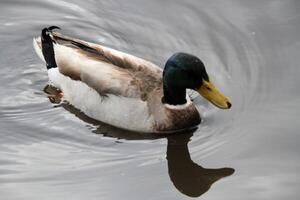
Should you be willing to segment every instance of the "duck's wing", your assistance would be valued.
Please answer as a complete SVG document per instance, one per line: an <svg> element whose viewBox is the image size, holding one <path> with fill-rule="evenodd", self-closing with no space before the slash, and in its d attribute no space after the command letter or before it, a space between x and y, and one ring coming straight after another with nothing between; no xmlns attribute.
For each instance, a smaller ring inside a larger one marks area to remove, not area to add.
<svg viewBox="0 0 300 200"><path fill-rule="evenodd" d="M101 95L113 94L126 97L139 98L146 100L149 93L154 89L162 87L162 69L152 63L136 57L104 46L65 36L57 32L52 33L54 44L54 51L56 64L62 74L71 78L71 79L81 81L97 91ZM41 47L41 43L37 45Z"/></svg>

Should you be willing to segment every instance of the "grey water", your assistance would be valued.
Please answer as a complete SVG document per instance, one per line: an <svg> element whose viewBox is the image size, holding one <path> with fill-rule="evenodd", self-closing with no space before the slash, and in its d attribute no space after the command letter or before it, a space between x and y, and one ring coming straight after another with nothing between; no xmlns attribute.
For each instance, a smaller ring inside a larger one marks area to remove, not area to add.
<svg viewBox="0 0 300 200"><path fill-rule="evenodd" d="M279 200L286 198L293 200L299 199L300 179L300 125L299 121L300 109L300 38L300 0L252 0L218 0L214 1L204 0L162 0L105 0L101 1L93 0L0 0L0 190L0 199L7 200L100 199L106 200L115 199L151 200L156 199L172 200L177 199L250 199ZM232 109L225 111L216 108L195 94L194 101L203 118L203 123L195 130L182 134L166 137L157 137L153 135L127 132L93 120L66 103L53 102L43 90L48 80L45 65L36 55L32 46L32 38L40 34L42 28L51 25L61 26L63 34L97 43L141 57L163 67L166 60L174 53L179 51L191 53L201 58L205 64L212 80L223 93L230 97L233 104Z"/></svg>

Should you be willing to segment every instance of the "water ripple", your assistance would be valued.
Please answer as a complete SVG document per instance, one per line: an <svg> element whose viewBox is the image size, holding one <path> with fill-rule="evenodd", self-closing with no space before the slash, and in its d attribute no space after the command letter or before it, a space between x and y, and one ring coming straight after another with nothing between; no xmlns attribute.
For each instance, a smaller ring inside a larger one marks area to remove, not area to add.
<svg viewBox="0 0 300 200"><path fill-rule="evenodd" d="M172 142L190 152L195 162L210 158L217 152L221 152L224 146L235 143L253 132L253 125L258 124L267 129L260 121L272 121L276 124L282 122L278 114L282 114L282 119L288 122L289 111L298 107L299 97L298 93L299 85L297 62L291 61L298 55L290 52L290 48L299 49L299 42L287 39L296 37L295 30L298 26L298 14L287 19L294 27L285 24L283 18L291 15L287 14L280 17L269 15L267 19L261 19L265 11L253 10L251 3L244 3L237 1L230 1L226 3L185 1L107 1L31 0L26 1L16 0L10 1L1 1L0 15L0 42L3 49L0 55L1 64L0 75L0 149L1 153L0 166L0 179L8 189L14 184L36 186L35 183L46 183L54 192L53 185L71 187L65 190L57 188L60 195L67 191L72 192L71 184L78 189L80 184L93 191L84 195L89 199L95 194L105 194L109 193L110 181L120 184L137 186L143 178L149 178L145 173L161 176L164 172L156 167L168 165L174 161L165 153L171 152ZM214 107L197 95L194 100L203 118L203 122L196 131L187 137L178 139L162 137L147 134L133 133L118 129L89 118L82 113L66 103L52 104L43 90L48 80L44 64L37 58L32 47L32 37L38 34L42 28L49 25L61 26L65 34L102 44L147 59L162 67L169 56L178 51L184 51L197 55L204 61L211 78L220 90L232 98L233 109L225 112ZM281 26L290 31L290 35L281 42L282 48L277 48L281 35L276 32ZM266 4L264 8L270 8L270 13L274 12L280 7L296 12L283 3ZM259 23L257 19L273 21L277 28L265 23ZM190 156L184 155L185 161L195 168ZM169 175L174 184L180 190L176 177ZM162 177L159 184L163 189L167 184ZM269 35L263 35L262 31L275 30ZM128 190L120 188L120 194L127 194ZM157 184L148 179L151 189ZM169 200L176 196L169 194L164 197ZM34 187L25 187L34 194ZM274 58L274 54L281 58L285 56L286 60ZM103 184L101 190L94 185ZM296 108L292 116L299 114ZM146 197L148 193L154 190L144 191ZM283 82L284 89L278 89ZM113 197L121 197L116 194L110 194ZM8 192L6 197L14 197ZM169 171L176 170L169 166ZM36 188L46 189L41 185ZM134 173L128 169L135 169Z"/></svg>

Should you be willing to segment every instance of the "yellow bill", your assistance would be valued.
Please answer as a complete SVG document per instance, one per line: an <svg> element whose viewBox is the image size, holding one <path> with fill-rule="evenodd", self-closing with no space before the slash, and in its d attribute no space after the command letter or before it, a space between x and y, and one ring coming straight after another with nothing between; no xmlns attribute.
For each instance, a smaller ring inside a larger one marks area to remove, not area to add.
<svg viewBox="0 0 300 200"><path fill-rule="evenodd" d="M207 81L203 80L203 84L202 85L198 90L199 94L201 95L206 99L219 108L224 109L229 109L231 106L230 100L219 91L217 89L210 81Z"/></svg>

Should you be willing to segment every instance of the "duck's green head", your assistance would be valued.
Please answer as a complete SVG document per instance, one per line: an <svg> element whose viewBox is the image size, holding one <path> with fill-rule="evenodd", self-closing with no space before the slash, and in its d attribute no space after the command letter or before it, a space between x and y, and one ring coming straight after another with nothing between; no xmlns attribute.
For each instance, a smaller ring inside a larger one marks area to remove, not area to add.
<svg viewBox="0 0 300 200"><path fill-rule="evenodd" d="M172 105L181 105L186 103L186 89L191 89L196 91L205 98L213 104L218 107L222 109L229 109L231 106L230 100L220 92L217 89L210 80L203 63L200 59L195 56L185 53L176 53L168 59L164 69L163 75L164 93L163 102Z"/></svg>

